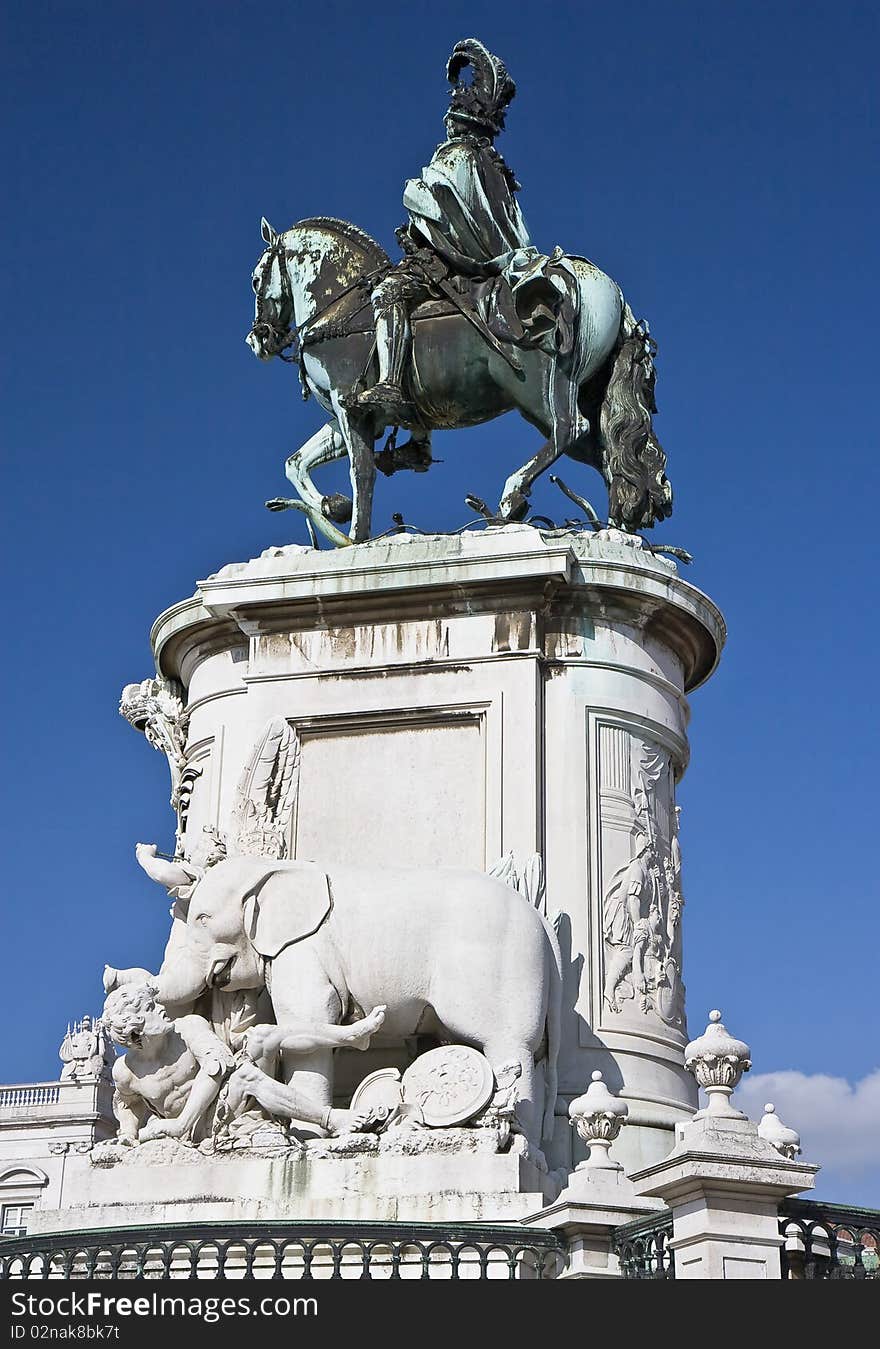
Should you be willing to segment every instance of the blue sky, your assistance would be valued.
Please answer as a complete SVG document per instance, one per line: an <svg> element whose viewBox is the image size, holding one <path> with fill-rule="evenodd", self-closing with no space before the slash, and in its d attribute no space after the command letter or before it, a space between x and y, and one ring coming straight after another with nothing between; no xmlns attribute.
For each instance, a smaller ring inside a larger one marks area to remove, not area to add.
<svg viewBox="0 0 880 1349"><path fill-rule="evenodd" d="M154 616L218 566L305 535L294 516L270 517L261 503L284 490L283 459L320 425L314 405L302 405L292 370L258 364L244 346L262 213L279 229L311 213L349 217L391 248L404 184L442 139L446 57L456 39L475 34L503 56L520 88L500 145L523 185L521 202L535 242L586 254L617 279L658 338L658 426L676 493L675 516L654 534L696 555L688 576L722 606L731 635L719 672L693 699L692 763L681 789L686 874L686 975L692 1031L717 1004L732 1031L751 1042L756 1073L799 1075L796 1127L827 1152L821 1194L880 1206L880 1164L809 1120L812 1081L850 1117L876 1129L877 1011L877 714L877 250L876 4L791 2L556 4L529 11L511 3L385 4L28 3L4 7L3 401L6 754L4 828L7 951L2 989L2 1081L52 1078L67 1018L99 1009L101 964L155 963L162 949L165 913L132 860L136 838L173 838L165 764L116 714L120 686L151 673L148 633ZM440 438L432 477L381 484L375 520L384 528L396 508L422 528L464 524L466 490L490 497L536 434L511 416L479 430ZM599 477L573 466L566 478L604 507ZM535 508L564 514L553 487L538 486Z"/></svg>

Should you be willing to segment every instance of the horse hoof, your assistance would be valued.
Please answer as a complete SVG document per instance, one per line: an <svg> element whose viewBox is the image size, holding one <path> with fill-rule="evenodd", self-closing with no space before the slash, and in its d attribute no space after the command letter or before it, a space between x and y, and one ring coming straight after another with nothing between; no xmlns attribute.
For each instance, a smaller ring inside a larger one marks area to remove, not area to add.
<svg viewBox="0 0 880 1349"><path fill-rule="evenodd" d="M336 493L329 496L325 496L322 501L322 512L326 518L338 524L348 523L352 516L352 500L342 494Z"/></svg>
<svg viewBox="0 0 880 1349"><path fill-rule="evenodd" d="M528 499L519 491L515 491L503 500L499 508L499 516L506 523L513 523L523 521L529 509Z"/></svg>

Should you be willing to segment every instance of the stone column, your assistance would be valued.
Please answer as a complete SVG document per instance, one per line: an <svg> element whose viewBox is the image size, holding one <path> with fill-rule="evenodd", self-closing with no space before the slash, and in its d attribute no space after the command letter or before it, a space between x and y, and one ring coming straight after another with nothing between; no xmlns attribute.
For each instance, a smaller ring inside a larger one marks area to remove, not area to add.
<svg viewBox="0 0 880 1349"><path fill-rule="evenodd" d="M681 977L681 872L675 788L687 764L688 693L712 674L724 639L724 623L713 603L679 575L676 564L620 531L543 533L529 525L446 536L397 536L331 552L291 546L222 569L158 618L151 635L158 673L185 692L186 744L179 771L188 781L184 847L197 861L213 830L226 830L241 770L270 719L282 717L299 741L298 788L284 844L287 856L382 865L406 859L417 865L492 867L507 853L543 857L547 911L556 916L566 984L557 1137L550 1164L570 1169L583 1156L567 1125L566 1108L596 1068L628 1103L630 1123L619 1149L627 1170L655 1161L670 1151L675 1123L693 1115L697 1095L682 1063L686 1032ZM366 1073L370 1052L353 1063L352 1073Z"/></svg>

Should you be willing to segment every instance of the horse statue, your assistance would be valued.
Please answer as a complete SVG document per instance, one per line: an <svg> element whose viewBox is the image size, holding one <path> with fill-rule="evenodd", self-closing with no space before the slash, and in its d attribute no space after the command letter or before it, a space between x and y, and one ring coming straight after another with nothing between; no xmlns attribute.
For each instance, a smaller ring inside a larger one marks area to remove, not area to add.
<svg viewBox="0 0 880 1349"><path fill-rule="evenodd" d="M376 379L376 347L370 291L393 264L381 246L354 225L336 218L307 218L279 234L264 219L261 234L266 247L254 271L255 319L246 343L260 359L298 359L305 398L312 394L330 418L286 463L286 474L299 496L268 503L272 509L296 508L332 543L339 547L369 539L375 474L405 468L423 471L431 464L430 434L433 429L455 429L483 423L515 409L547 439L537 453L506 479L495 520L501 524L524 519L533 482L563 454L598 469L609 488L609 522L628 531L647 527L671 514L672 490L665 473L666 457L653 432L655 347L644 326L636 322L617 284L584 257L554 254L565 280L567 325L562 341L558 324L537 342L500 341L447 298L428 299L413 310L409 396L418 413L408 444L398 448L393 435L379 454L373 449L388 421L381 408L358 407L357 393ZM347 455L353 495L322 495L311 478L314 469ZM339 526L351 521L348 536Z"/></svg>

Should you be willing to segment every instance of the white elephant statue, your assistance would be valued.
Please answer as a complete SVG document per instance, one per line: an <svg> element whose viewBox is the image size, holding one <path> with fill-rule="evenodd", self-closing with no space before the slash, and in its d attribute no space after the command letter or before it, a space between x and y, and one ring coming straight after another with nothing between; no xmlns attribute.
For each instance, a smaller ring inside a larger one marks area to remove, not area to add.
<svg viewBox="0 0 880 1349"><path fill-rule="evenodd" d="M494 1067L514 1061L520 1065L518 1123L535 1148L553 1132L561 1003L561 967L556 936L540 912L504 882L472 870L334 866L239 855L210 866L186 902L178 900L175 923L156 982L160 1001L176 1009L189 1007L208 990L268 989L277 1023L304 1020L337 1024L369 1007L386 1005L385 1033L400 1038L422 1032L479 1048ZM331 1106L333 1051L324 1051L289 1066L298 1086ZM192 883L192 873L172 874L178 864L152 863L142 845L137 856L149 874L166 885Z"/></svg>

